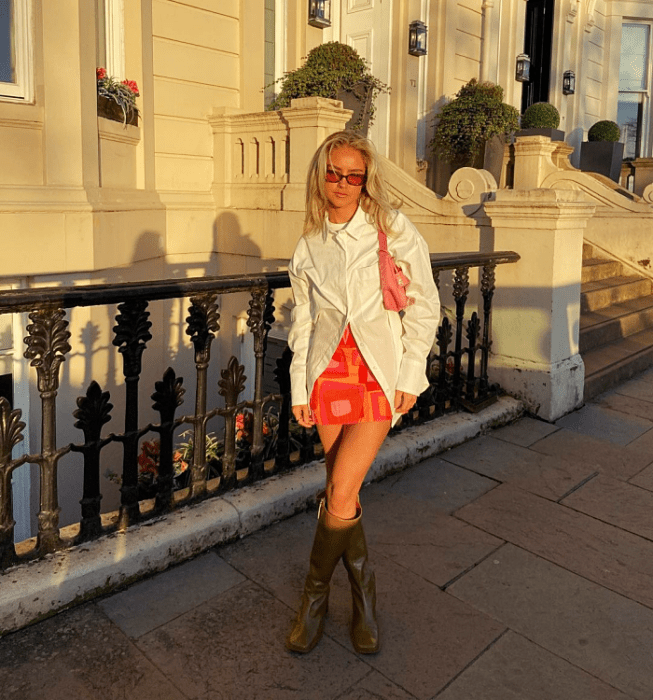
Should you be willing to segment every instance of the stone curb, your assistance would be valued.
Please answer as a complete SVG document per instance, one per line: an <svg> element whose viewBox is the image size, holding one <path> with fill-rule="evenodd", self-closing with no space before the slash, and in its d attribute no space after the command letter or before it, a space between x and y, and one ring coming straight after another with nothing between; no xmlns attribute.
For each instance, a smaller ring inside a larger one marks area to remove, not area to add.
<svg viewBox="0 0 653 700"><path fill-rule="evenodd" d="M316 461L294 471L273 477L236 492L225 494L91 542L10 569L0 576L0 636L43 619L71 606L104 594L190 558L216 545L245 536L305 509L324 486L323 461ZM452 414L427 424L408 429L394 436L383 445L365 481L377 480L469 440L490 429L516 420L523 412L523 403L511 397L504 397L478 414Z"/></svg>

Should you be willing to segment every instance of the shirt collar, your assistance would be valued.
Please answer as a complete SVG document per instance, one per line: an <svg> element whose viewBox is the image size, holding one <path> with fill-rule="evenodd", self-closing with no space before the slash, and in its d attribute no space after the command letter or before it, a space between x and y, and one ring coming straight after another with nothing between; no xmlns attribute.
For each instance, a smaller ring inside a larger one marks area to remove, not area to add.
<svg viewBox="0 0 653 700"><path fill-rule="evenodd" d="M343 232L351 236L354 240L358 240L364 232L364 227L368 225L369 223L367 215L359 205L354 215L347 225L343 230ZM328 214L325 218L323 229L323 238L326 242L329 231L328 228Z"/></svg>

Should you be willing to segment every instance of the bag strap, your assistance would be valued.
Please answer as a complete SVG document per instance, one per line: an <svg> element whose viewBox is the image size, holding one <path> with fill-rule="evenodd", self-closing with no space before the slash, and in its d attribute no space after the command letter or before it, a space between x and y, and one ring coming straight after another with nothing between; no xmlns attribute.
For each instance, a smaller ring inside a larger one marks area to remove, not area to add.
<svg viewBox="0 0 653 700"><path fill-rule="evenodd" d="M387 244L387 237L380 227L378 230L378 235L379 245L380 251L388 253Z"/></svg>

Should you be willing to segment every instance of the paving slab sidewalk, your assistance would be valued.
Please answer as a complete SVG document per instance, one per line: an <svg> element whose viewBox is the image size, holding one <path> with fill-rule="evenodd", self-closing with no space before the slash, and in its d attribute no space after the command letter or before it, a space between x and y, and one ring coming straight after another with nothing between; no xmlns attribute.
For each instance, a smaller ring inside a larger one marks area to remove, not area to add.
<svg viewBox="0 0 653 700"><path fill-rule="evenodd" d="M350 597L346 575L341 566L334 578L325 635L318 647L306 657L286 652L284 642L301 591L315 523L315 511L302 513L121 591L0 639L0 696L5 700L119 700L287 700L650 700L653 696L653 528L649 519L653 502L653 372L646 372L552 425L527 417L363 488L362 497L367 535L378 583L378 606L384 646L377 656L357 656L348 637Z"/></svg>

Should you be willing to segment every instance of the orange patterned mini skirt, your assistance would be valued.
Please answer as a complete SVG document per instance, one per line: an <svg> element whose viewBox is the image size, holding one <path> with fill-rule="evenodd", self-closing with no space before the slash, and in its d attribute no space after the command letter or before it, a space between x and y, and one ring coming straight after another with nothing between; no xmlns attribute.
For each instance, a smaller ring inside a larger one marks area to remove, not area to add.
<svg viewBox="0 0 653 700"><path fill-rule="evenodd" d="M389 421L392 417L391 407L384 393L366 363L348 326L347 326L328 366L316 381L311 394L310 403L313 418L318 425L337 425Z"/></svg>

